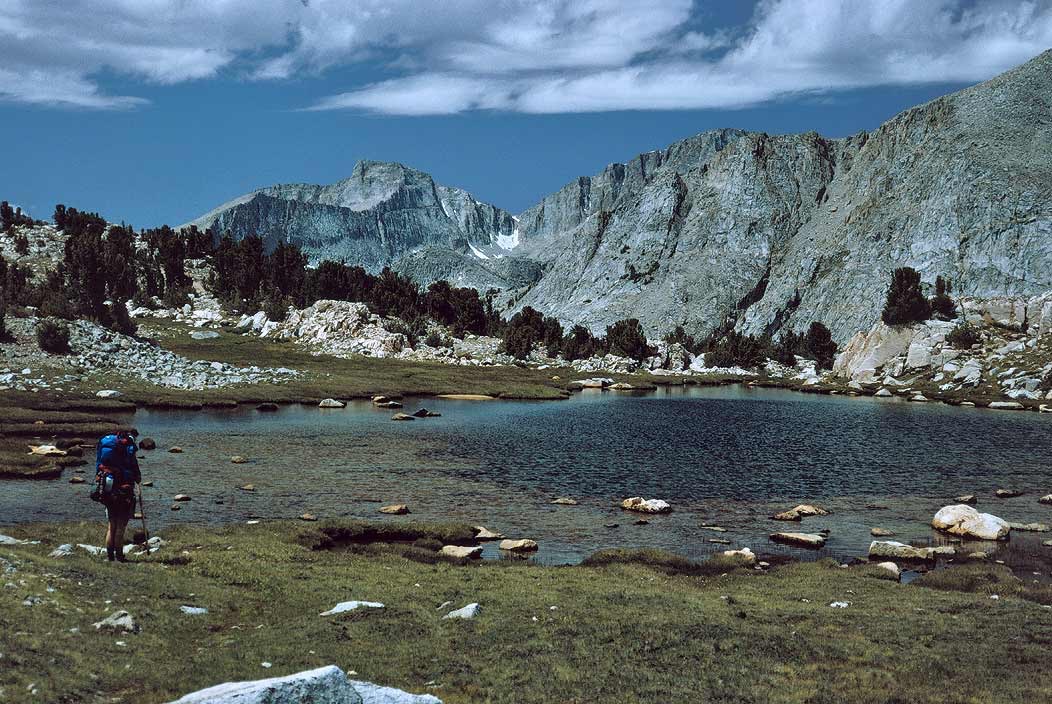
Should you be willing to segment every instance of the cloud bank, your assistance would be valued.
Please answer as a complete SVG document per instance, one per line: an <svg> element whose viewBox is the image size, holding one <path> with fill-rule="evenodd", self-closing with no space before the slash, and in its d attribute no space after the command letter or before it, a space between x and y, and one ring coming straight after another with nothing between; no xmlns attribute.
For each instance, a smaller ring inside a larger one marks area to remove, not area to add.
<svg viewBox="0 0 1052 704"><path fill-rule="evenodd" d="M310 110L343 109L393 115L435 115L477 110L549 113L625 110L740 108L790 96L873 86L979 82L1052 47L1052 0L760 0L747 24L721 26L707 4L685 0L313 0L65 0L57 4L29 0L0 0L0 98L21 103L96 108L130 108L144 103L140 96L107 94L100 82L109 73L136 82L165 85L198 80L284 81L322 74L335 82L349 68L369 67L379 80L347 86L347 91L318 98Z"/></svg>

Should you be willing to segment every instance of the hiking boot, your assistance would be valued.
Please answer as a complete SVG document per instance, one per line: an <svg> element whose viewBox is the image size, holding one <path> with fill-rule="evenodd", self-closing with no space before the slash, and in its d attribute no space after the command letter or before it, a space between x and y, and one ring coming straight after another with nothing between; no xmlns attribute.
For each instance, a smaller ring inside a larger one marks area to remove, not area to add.
<svg viewBox="0 0 1052 704"><path fill-rule="evenodd" d="M113 549L111 549L107 548L107 557L108 561L112 561L111 562L115 560L115 553Z"/></svg>

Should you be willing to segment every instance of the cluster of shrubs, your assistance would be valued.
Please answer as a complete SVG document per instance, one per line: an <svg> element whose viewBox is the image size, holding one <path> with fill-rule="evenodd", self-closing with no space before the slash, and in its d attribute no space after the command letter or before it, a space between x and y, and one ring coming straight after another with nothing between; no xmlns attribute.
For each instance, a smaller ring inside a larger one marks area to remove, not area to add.
<svg viewBox="0 0 1052 704"><path fill-rule="evenodd" d="M940 276L936 278L935 294L929 299L923 295L920 273L909 267L902 267L894 270L882 314L882 320L889 325L904 325L926 321L934 317L944 320L951 320L957 317L956 305L950 295L952 285Z"/></svg>
<svg viewBox="0 0 1052 704"><path fill-rule="evenodd" d="M20 207L12 207L7 200L0 202L0 231L6 232L10 232L14 227L22 225L33 225L38 223L34 219L23 213Z"/></svg>
<svg viewBox="0 0 1052 704"><path fill-rule="evenodd" d="M502 351L524 360L538 345L542 346L550 357L561 356L567 361L611 354L641 361L654 354L654 349L649 346L642 326L637 319L626 319L617 321L607 327L604 336L596 338L585 326L575 325L566 333L557 319L546 316L531 307L526 306L508 321L502 334Z"/></svg>
<svg viewBox="0 0 1052 704"><path fill-rule="evenodd" d="M742 334L732 329L715 331L707 340L697 345L697 352L705 353L705 364L709 367L739 367L747 369L762 366L769 358L787 366L795 366L798 355L814 360L818 369L831 369L838 349L829 329L821 322L812 322L806 333L796 333L790 330L785 332L776 341L768 336L755 336Z"/></svg>

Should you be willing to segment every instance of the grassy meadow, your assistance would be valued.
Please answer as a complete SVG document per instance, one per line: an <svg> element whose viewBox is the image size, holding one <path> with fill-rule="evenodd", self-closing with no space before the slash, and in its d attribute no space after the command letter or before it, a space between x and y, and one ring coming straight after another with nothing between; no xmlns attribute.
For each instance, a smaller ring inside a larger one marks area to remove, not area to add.
<svg viewBox="0 0 1052 704"><path fill-rule="evenodd" d="M607 551L576 567L539 567L515 559L470 564L442 559L435 552L442 543L467 541L473 533L468 527L379 524L267 523L210 530L188 527L167 531L160 551L122 566L89 556L47 557L58 543L100 543L101 525L25 525L0 532L41 541L40 545L0 546L5 589L0 589L0 701L93 702L161 702L222 681L264 678L333 663L368 681L436 695L448 704L484 702L883 702L939 703L1032 702L1052 700L1052 675L1045 666L1052 635L1052 593L1047 586L1028 585L999 565L968 565L932 573L909 585L899 584L873 565L841 568L830 561L785 565L758 572L719 558L697 564L651 551ZM130 611L142 629L136 635L98 631L91 625L119 609ZM336 603L353 599L383 602L387 606L322 617ZM442 620L443 614L475 601L483 610L474 620ZM182 605L208 608L206 615L185 615Z"/></svg>

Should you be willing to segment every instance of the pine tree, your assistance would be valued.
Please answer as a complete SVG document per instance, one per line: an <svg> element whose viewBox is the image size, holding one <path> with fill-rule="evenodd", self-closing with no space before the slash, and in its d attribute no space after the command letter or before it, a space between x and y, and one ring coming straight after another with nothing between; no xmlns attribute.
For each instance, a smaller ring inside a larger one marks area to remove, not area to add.
<svg viewBox="0 0 1052 704"><path fill-rule="evenodd" d="M885 305L882 314L883 321L889 325L903 325L926 321L931 317L931 307L929 302L922 293L919 272L909 267L902 267L894 271L891 285L888 291Z"/></svg>

